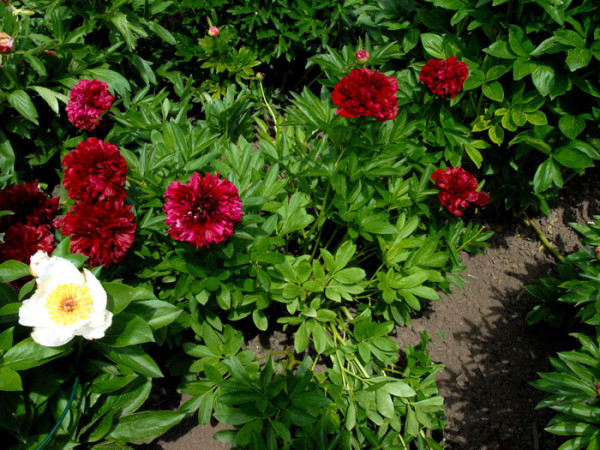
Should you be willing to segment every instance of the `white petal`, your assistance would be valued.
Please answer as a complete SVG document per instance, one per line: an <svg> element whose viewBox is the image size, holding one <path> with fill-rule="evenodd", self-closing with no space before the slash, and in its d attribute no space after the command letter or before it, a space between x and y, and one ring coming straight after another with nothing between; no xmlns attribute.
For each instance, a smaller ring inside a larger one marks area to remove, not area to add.
<svg viewBox="0 0 600 450"><path fill-rule="evenodd" d="M39 269L45 265L50 259L47 253L39 249L35 254L31 256L30 261L30 270L33 277L39 277Z"/></svg>
<svg viewBox="0 0 600 450"><path fill-rule="evenodd" d="M50 318L47 308L45 306L45 300L41 297L32 296L31 298L24 301L19 310L19 318L18 323L24 326L35 327L45 327L54 325Z"/></svg>
<svg viewBox="0 0 600 450"><path fill-rule="evenodd" d="M48 347L57 347L65 344L71 340L74 336L74 333L72 329L63 327L55 327L49 328L43 327L45 328L35 328L31 335L32 339L39 344Z"/></svg>
<svg viewBox="0 0 600 450"><path fill-rule="evenodd" d="M105 336L105 332L112 323L112 313L109 311L105 311L103 318L99 321L92 321L82 327L76 331L76 335L80 335L87 339L99 339Z"/></svg>
<svg viewBox="0 0 600 450"><path fill-rule="evenodd" d="M107 296L106 292L99 281L97 279L91 272L84 268L83 275L86 286L89 288L90 294L93 300L93 311L104 311L106 308L107 300Z"/></svg>
<svg viewBox="0 0 600 450"><path fill-rule="evenodd" d="M49 260L41 264L37 269L39 277L37 280L37 286L50 292L59 284L67 284L71 283L76 284L84 284L85 280L80 271L69 261L63 258L57 257L51 257Z"/></svg>

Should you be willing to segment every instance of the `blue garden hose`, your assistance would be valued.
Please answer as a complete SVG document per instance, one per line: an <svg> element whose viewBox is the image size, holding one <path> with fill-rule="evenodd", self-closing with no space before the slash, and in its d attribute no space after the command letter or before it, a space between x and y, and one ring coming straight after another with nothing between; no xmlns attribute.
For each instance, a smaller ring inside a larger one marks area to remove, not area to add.
<svg viewBox="0 0 600 450"><path fill-rule="evenodd" d="M78 386L79 381L79 377L77 374L70 397L66 406L57 422L53 428L43 441L37 448L36 450L40 450L44 448L52 438L60 426L66 415L69 410L75 396L76 390Z"/></svg>

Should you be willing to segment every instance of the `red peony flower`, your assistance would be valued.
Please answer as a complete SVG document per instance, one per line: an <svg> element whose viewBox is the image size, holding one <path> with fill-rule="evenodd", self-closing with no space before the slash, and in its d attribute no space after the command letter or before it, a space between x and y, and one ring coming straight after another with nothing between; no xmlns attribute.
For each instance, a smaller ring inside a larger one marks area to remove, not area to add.
<svg viewBox="0 0 600 450"><path fill-rule="evenodd" d="M31 256L39 250L51 253L54 249L54 239L47 228L42 225L37 226L18 224L9 227L6 231L3 238L4 242L0 248L0 261L5 261L11 259L20 261L29 264Z"/></svg>
<svg viewBox="0 0 600 450"><path fill-rule="evenodd" d="M465 80L469 73L467 65L461 61L457 61L455 55L445 60L435 59L430 59L423 67L420 72L419 81L424 82L432 93L444 98L448 97L455 98L462 89Z"/></svg>
<svg viewBox="0 0 600 450"><path fill-rule="evenodd" d="M121 262L134 241L135 224L131 206L126 204L121 200L113 201L103 201L94 203L80 202L76 203L61 221L62 233L71 237L70 246L72 252L88 256L90 266L96 266L100 265L107 266Z"/></svg>
<svg viewBox="0 0 600 450"><path fill-rule="evenodd" d="M37 182L26 184L14 185L0 191L0 211L11 211L15 214L0 217L0 232L5 231L12 225L22 224L36 226L42 225L47 227L50 232L54 229L54 221L58 211L59 203L59 197L50 198L39 190Z"/></svg>
<svg viewBox="0 0 600 450"><path fill-rule="evenodd" d="M236 187L227 179L219 180L219 174L213 176L207 172L204 177L194 172L188 184L175 181L168 186L165 196L167 201L164 206L166 217L166 224L170 227L167 231L175 240L187 242L199 248L207 247L222 242L232 235L234 223L239 222L242 216L241 201Z"/></svg>
<svg viewBox="0 0 600 450"><path fill-rule="evenodd" d="M462 168L451 168L444 170L438 169L432 174L431 179L435 181L439 189L439 197L440 203L448 209L453 214L457 216L461 216L463 210L470 206L472 202L478 206L483 207L489 203L491 197L485 192L476 190L478 183L474 176Z"/></svg>
<svg viewBox="0 0 600 450"><path fill-rule="evenodd" d="M366 64L370 58L370 53L366 50L361 49L361 50L356 51L355 55L356 61L360 64Z"/></svg>
<svg viewBox="0 0 600 450"><path fill-rule="evenodd" d="M6 33L4 32L0 32L0 54L2 53L6 54L11 53L14 47L14 41L12 37Z"/></svg>
<svg viewBox="0 0 600 450"><path fill-rule="evenodd" d="M396 78L387 76L376 71L372 71L366 68L354 69L336 85L332 94L332 102L338 106L337 114L344 117L353 118L359 116L370 116L381 122L393 119L397 116L397 99L395 95L398 89L398 82Z"/></svg>
<svg viewBox="0 0 600 450"><path fill-rule="evenodd" d="M79 143L76 149L72 151L63 158L64 175L63 182L70 198L90 202L111 199L123 199L126 195L124 188L128 168L124 159L116 145L91 137L87 141Z"/></svg>
<svg viewBox="0 0 600 450"><path fill-rule="evenodd" d="M108 90L107 84L96 79L92 80L84 79L74 86L69 95L70 100L66 108L68 116L68 120L78 128L91 131L98 126L100 117L112 104L114 97Z"/></svg>

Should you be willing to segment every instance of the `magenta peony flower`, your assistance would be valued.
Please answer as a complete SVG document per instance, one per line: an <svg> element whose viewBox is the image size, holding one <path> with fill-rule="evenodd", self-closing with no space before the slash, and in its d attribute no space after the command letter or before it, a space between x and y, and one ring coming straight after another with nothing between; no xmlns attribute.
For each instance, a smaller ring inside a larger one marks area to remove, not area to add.
<svg viewBox="0 0 600 450"><path fill-rule="evenodd" d="M207 247L222 242L233 234L233 225L241 220L242 214L241 201L236 187L227 179L219 180L219 174L213 176L207 172L204 177L194 172L188 184L175 181L168 186L165 196L167 201L164 206L166 217L166 224L170 227L167 231L175 240L187 242L199 248Z"/></svg>
<svg viewBox="0 0 600 450"><path fill-rule="evenodd" d="M366 68L354 69L336 85L332 94L332 102L338 106L337 114L344 117L353 118L359 116L370 116L381 122L393 119L397 116L397 99L395 95L398 89L398 82L396 78L387 76L376 71L372 71Z"/></svg>
<svg viewBox="0 0 600 450"><path fill-rule="evenodd" d="M126 195L124 188L128 169L126 163L117 146L92 137L85 141L78 144L76 149L67 154L63 159L64 174L63 183L68 192L69 198L87 201L100 201L110 199L123 199Z"/></svg>
<svg viewBox="0 0 600 450"><path fill-rule="evenodd" d="M78 128L90 131L98 127L100 116L109 109L115 97L108 91L108 85L96 79L92 80L84 79L74 86L69 95L70 100L66 108L68 116L68 120Z"/></svg>
<svg viewBox="0 0 600 450"><path fill-rule="evenodd" d="M370 55L368 51L362 49L357 51L356 51L355 55L356 61L360 64L366 64L370 58Z"/></svg>
<svg viewBox="0 0 600 450"><path fill-rule="evenodd" d="M71 237L70 246L72 252L88 256L90 266L109 266L122 261L125 257L127 251L133 243L136 226L131 206L126 204L121 200L103 201L93 203L81 202L76 203L61 221L62 233Z"/></svg>
<svg viewBox="0 0 600 450"><path fill-rule="evenodd" d="M435 59L430 59L423 67L420 72L419 81L424 82L431 92L443 98L450 97L454 99L462 89L464 82L468 76L469 72L467 65L461 61L457 61L455 55L445 60Z"/></svg>
<svg viewBox="0 0 600 450"><path fill-rule="evenodd" d="M6 33L4 32L0 32L0 53L2 53L6 54L11 53L14 47L14 41L12 37Z"/></svg>
<svg viewBox="0 0 600 450"><path fill-rule="evenodd" d="M219 30L216 26L212 26L211 28L210 26L208 33L211 37L215 37L219 35Z"/></svg>
<svg viewBox="0 0 600 450"><path fill-rule="evenodd" d="M457 216L461 216L463 210L469 207L471 203L484 208L490 201L490 196L485 192L476 190L478 183L474 176L462 168L451 168L444 170L439 169L432 173L431 179L435 181L439 189L439 202L449 210L453 214Z"/></svg>

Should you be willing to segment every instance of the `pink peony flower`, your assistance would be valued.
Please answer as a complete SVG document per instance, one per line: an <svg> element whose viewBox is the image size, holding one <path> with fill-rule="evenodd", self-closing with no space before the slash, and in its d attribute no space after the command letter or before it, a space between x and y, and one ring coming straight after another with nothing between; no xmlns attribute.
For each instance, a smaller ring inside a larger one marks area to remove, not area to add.
<svg viewBox="0 0 600 450"><path fill-rule="evenodd" d="M166 217L166 224L170 227L167 231L175 240L187 242L199 248L207 247L224 241L233 234L233 225L241 220L242 214L241 201L236 187L227 179L219 180L219 174L213 176L207 173L204 177L195 172L187 184L175 181L168 186L165 196L167 201L164 206Z"/></svg>
<svg viewBox="0 0 600 450"><path fill-rule="evenodd" d="M443 98L450 97L454 99L462 89L464 82L468 76L469 72L467 65L461 61L457 61L455 55L445 60L435 59L430 59L423 67L420 72L419 81L424 82L431 92Z"/></svg>
<svg viewBox="0 0 600 450"><path fill-rule="evenodd" d="M110 199L123 199L126 195L124 188L128 169L126 163L117 146L92 137L85 141L78 144L76 149L72 151L63 158L64 175L63 182L70 198L89 202Z"/></svg>
<svg viewBox="0 0 600 450"><path fill-rule="evenodd" d="M210 36L215 37L219 35L219 29L215 26L211 26L208 32L208 33Z"/></svg>
<svg viewBox="0 0 600 450"><path fill-rule="evenodd" d="M11 53L14 47L14 41L12 37L6 33L4 32L0 32L0 53L2 53L6 54Z"/></svg>
<svg viewBox="0 0 600 450"><path fill-rule="evenodd" d="M92 80L84 79L74 86L69 95L70 100L66 108L68 116L68 120L78 128L90 131L98 127L100 116L109 109L112 104L114 97L108 90L107 84L96 79Z"/></svg>

